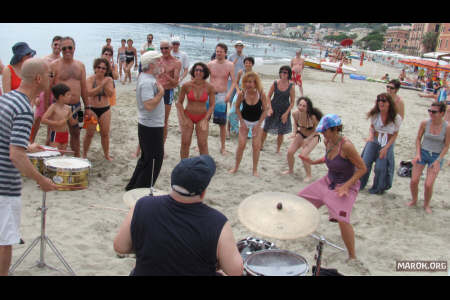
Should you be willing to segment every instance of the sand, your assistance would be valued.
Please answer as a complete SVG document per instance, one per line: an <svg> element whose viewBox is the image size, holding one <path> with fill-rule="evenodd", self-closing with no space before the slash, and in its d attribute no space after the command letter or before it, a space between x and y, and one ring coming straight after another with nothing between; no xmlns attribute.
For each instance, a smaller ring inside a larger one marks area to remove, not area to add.
<svg viewBox="0 0 450 300"><path fill-rule="evenodd" d="M134 82L124 86L117 83L117 105L112 108L111 147L112 163L104 159L99 134L94 137L88 157L92 165L88 189L77 191L55 191L47 194L47 206L46 233L60 251L78 276L127 276L135 263L135 257L131 255L120 259L113 250L113 240L128 208L123 201L124 188L133 172L137 161L132 155L138 143L137 134L137 110L135 102L135 86ZM423 209L423 179L420 184L418 207L409 208L405 204L410 201L409 179L395 175L392 188L383 195L371 195L365 190L359 193L351 217L355 233L357 261L347 262L348 253L325 245L321 266L328 268L335 268L344 275L448 275L444 273L396 272L395 261L400 260L418 260L449 261L450 229L449 167L444 167L436 181L432 201L433 215L426 214ZM293 240L279 240L255 234L243 226L237 215L238 206L245 198L260 192L278 191L295 194L307 185L303 181L305 173L300 160L296 157L294 175L280 175L288 167L285 156L290 141L286 137L279 155L275 154L277 137L269 135L261 155L259 166L260 178L252 177L251 143L247 143L239 172L231 176L228 172L234 165L237 137L232 137L226 141L226 147L231 153L225 156L220 155L219 126L210 123L209 151L216 161L217 170L207 192L205 203L223 212L231 223L236 241L252 236L274 242L278 248L294 252L306 258L311 275L317 241L310 236ZM323 113L335 113L341 116L344 126L344 135L351 139L358 151L362 151L369 126L364 114L373 106L377 94L386 91L385 84L350 79L347 75L343 84L339 77L332 83L333 73L304 68L304 92ZM406 103L406 118L403 123L395 146L396 170L400 161L413 159L415 152L414 144L420 120L428 117L427 109L431 100L418 97L416 91L401 89L399 93ZM39 210L43 194L32 180L23 179L21 232L26 244L13 246L13 264L40 233L41 216ZM168 191L171 171L178 162L181 137L178 127L175 105L170 116L169 133L165 148L167 155L155 188ZM323 207L319 209L320 221L315 233L323 236L334 244L344 247L337 224L328 222L327 208ZM32 267L39 257L39 245L33 250L15 271L14 275L62 275L66 274L45 268ZM392 78L398 76L400 70L366 61L362 68L355 60L352 65L363 75L378 78L388 72ZM279 65L254 67L261 74L266 92L278 74ZM62 270L66 270L48 246L45 252L45 262ZM313 180L326 175L326 165L312 166ZM321 142L311 153L312 159L324 155L324 146ZM41 126L37 141L43 144L45 131ZM190 155L196 155L196 141L194 137ZM372 174L368 186L372 186Z"/></svg>

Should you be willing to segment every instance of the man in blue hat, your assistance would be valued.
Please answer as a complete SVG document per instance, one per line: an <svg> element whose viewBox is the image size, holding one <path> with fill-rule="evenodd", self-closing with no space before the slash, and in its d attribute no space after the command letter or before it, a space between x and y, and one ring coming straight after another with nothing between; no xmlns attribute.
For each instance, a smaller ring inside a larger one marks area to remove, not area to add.
<svg viewBox="0 0 450 300"><path fill-rule="evenodd" d="M158 196L147 196L138 200L125 219L114 241L114 250L120 254L136 253L136 265L130 275L137 276L214 276L218 267L227 275L239 276L243 274L243 261L235 242L230 223L223 214L203 203L205 196L206 190L216 170L216 164L209 154L183 159L173 170L171 176L171 184L172 190L168 195Z"/></svg>

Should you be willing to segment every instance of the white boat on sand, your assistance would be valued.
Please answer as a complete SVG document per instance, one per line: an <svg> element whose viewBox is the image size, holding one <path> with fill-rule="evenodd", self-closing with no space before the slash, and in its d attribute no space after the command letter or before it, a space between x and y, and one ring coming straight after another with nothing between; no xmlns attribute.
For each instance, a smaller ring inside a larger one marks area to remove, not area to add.
<svg viewBox="0 0 450 300"><path fill-rule="evenodd" d="M338 68L340 63L339 62L335 62L323 61L325 62L321 62L321 67L322 69L327 71L336 72L337 68ZM348 66L344 64L342 67L344 75L345 74L356 73L357 71L354 67Z"/></svg>

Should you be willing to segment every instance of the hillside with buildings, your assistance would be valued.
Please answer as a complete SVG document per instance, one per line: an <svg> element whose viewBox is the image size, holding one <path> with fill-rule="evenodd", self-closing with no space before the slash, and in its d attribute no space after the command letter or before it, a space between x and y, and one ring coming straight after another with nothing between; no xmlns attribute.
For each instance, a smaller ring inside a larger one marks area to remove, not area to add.
<svg viewBox="0 0 450 300"><path fill-rule="evenodd" d="M208 27L217 29L280 37L317 43L330 43L338 44L340 40L347 38L352 38L355 46L365 49L390 51L410 55L418 56L428 52L450 52L450 47L449 43L450 35L450 23L189 23L189 25L194 26Z"/></svg>

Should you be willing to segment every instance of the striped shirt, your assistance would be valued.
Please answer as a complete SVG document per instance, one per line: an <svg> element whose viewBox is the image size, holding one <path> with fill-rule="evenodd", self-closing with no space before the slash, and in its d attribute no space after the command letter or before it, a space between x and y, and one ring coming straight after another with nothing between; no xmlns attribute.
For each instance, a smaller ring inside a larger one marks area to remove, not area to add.
<svg viewBox="0 0 450 300"><path fill-rule="evenodd" d="M34 119L33 113L30 105L29 98L23 93L14 90L6 94L0 96L0 196L20 196L22 181L20 172L12 163L10 159L10 145L21 146L19 147L27 148Z"/></svg>

